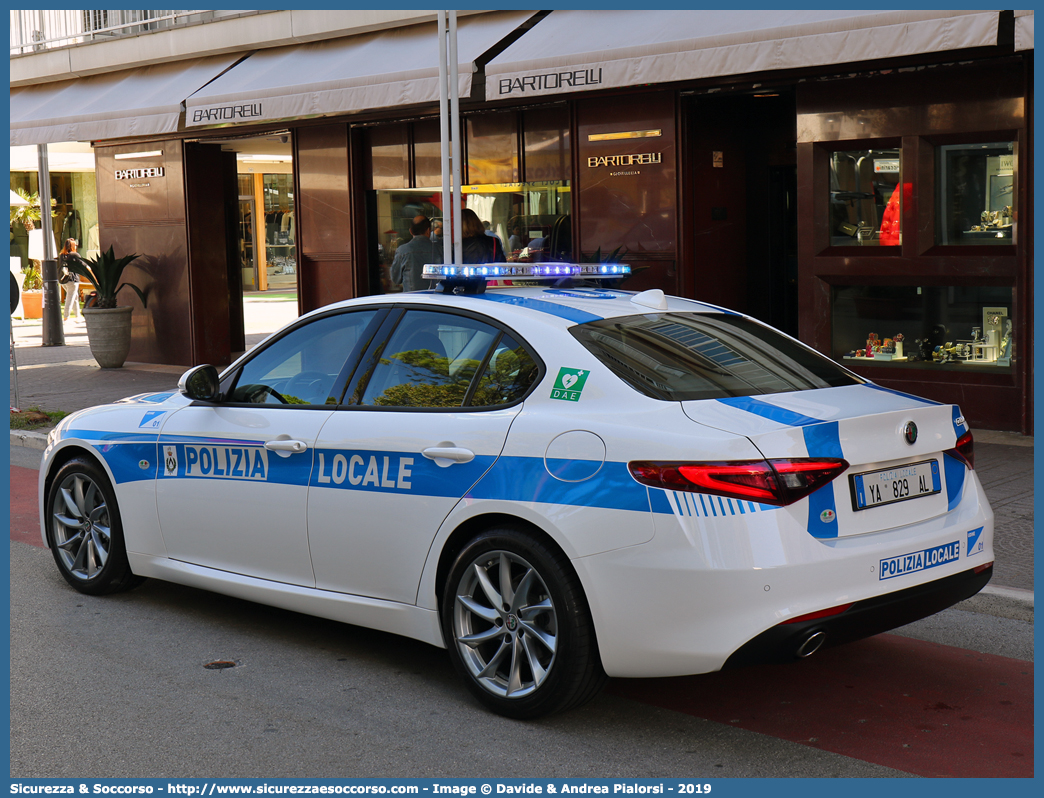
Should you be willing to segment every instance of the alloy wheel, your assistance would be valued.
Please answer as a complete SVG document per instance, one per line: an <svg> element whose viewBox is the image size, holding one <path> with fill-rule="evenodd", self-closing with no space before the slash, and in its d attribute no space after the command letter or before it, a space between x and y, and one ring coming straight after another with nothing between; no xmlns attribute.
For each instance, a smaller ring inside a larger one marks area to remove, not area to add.
<svg viewBox="0 0 1044 798"><path fill-rule="evenodd" d="M546 680L554 664L559 639L557 615L547 587L540 575L525 559L511 552L499 550L482 554L464 572L456 591L453 619L454 638L462 660L475 681L491 694L508 699L522 698L535 692Z"/></svg>
<svg viewBox="0 0 1044 798"><path fill-rule="evenodd" d="M108 560L112 541L109 511L104 495L97 484L82 473L73 473L65 478L58 489L56 498L53 504L52 533L56 549L67 572L77 579L87 581L98 575Z"/></svg>

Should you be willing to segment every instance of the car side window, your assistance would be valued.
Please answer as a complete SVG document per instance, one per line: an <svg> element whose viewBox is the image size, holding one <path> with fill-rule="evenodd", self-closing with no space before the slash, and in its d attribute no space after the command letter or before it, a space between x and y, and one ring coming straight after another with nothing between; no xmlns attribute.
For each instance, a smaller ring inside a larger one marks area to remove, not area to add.
<svg viewBox="0 0 1044 798"><path fill-rule="evenodd" d="M509 353L513 348L522 349L513 340L494 327L472 318L439 312L411 310L406 312L391 336L362 393L359 404L378 407L446 408L503 404L519 390L514 381L525 366L516 361L509 364ZM524 360L532 365L532 358L525 354ZM476 374L481 370L482 374L475 386ZM481 398L480 402L469 401L477 396Z"/></svg>
<svg viewBox="0 0 1044 798"><path fill-rule="evenodd" d="M538 366L527 350L509 335L504 334L497 343L476 385L468 405L475 407L488 407L509 404L519 400L525 395L538 376Z"/></svg>
<svg viewBox="0 0 1044 798"><path fill-rule="evenodd" d="M318 318L293 330L266 347L242 367L229 398L230 402L287 405L337 405L343 386L338 378L348 358L358 347L367 343L364 336L377 311L369 310L330 315Z"/></svg>

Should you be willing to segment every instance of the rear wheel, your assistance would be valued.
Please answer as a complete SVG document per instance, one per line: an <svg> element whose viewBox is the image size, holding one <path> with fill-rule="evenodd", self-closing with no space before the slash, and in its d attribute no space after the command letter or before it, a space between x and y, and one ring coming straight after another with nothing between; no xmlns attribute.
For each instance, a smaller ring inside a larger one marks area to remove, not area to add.
<svg viewBox="0 0 1044 798"><path fill-rule="evenodd" d="M98 465L85 458L76 458L62 465L51 484L45 506L48 542L57 565L64 578L77 590L86 594L99 595L131 589L145 580L131 572L127 558L119 512L114 491L106 475Z"/></svg>
<svg viewBox="0 0 1044 798"><path fill-rule="evenodd" d="M520 719L533 718L579 706L594 697L605 682L589 611L580 583L565 557L517 528L492 529L473 540L459 554L449 574L442 602L442 624L452 661L473 694L486 706L501 715Z"/></svg>

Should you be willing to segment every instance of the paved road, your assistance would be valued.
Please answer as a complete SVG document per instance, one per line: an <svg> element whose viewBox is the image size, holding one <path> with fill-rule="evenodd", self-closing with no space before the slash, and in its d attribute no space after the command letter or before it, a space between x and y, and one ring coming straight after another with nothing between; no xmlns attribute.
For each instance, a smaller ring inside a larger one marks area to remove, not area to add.
<svg viewBox="0 0 1044 798"><path fill-rule="evenodd" d="M521 777L765 777L1032 776L1032 623L953 609L903 630L821 653L803 663L676 679L611 681L603 695L579 711L527 724L505 720L479 709L458 683L444 651L409 640L152 580L130 593L98 600L70 590L39 543L33 455L12 447L11 612L11 775L15 777ZM237 663L228 670L207 670L202 666L219 659Z"/></svg>

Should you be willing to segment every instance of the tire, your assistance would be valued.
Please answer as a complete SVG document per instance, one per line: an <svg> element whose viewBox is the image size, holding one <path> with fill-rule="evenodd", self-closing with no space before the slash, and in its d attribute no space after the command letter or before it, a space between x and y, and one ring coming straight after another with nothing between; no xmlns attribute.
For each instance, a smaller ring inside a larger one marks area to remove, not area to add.
<svg viewBox="0 0 1044 798"><path fill-rule="evenodd" d="M48 543L59 570L69 584L83 594L103 595L132 589L145 580L132 573L128 562L119 511L114 490L107 476L97 464L87 458L76 458L64 464L51 482L45 507Z"/></svg>
<svg viewBox="0 0 1044 798"><path fill-rule="evenodd" d="M583 589L567 559L521 530L509 527L489 530L469 542L455 560L448 577L441 604L443 633L455 668L478 700L497 714L516 719L529 719L577 707L593 698L607 681L598 653L594 630ZM512 585L508 592L501 587L506 580Z"/></svg>

